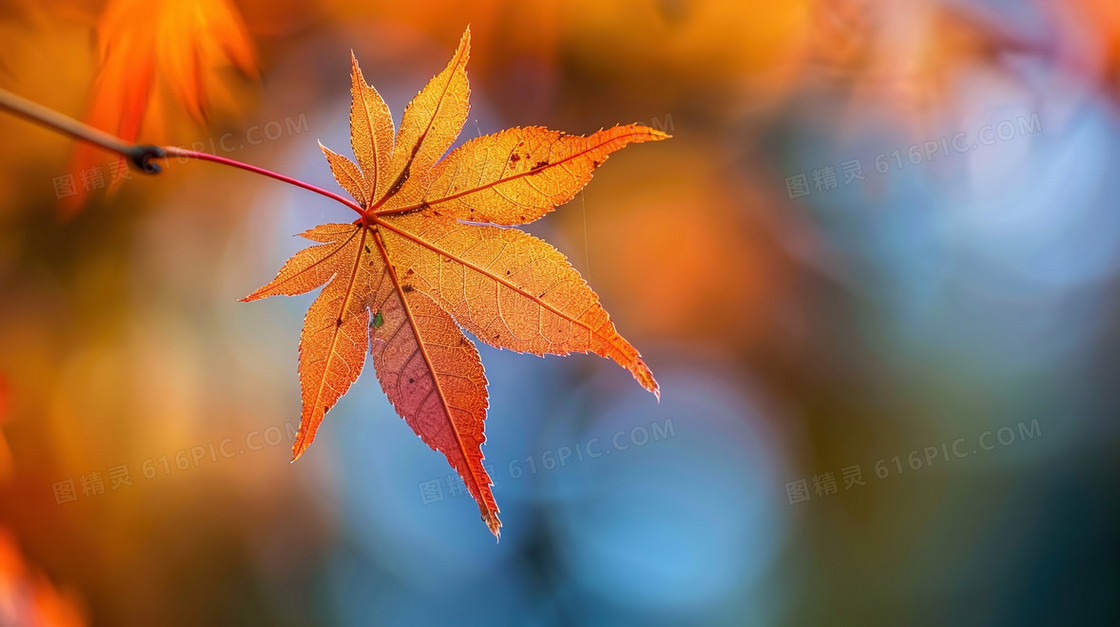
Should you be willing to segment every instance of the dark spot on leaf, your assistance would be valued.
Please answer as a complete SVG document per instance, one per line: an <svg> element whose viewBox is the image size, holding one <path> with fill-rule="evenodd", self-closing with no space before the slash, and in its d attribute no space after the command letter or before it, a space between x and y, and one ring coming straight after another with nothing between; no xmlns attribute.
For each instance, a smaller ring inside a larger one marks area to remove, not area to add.
<svg viewBox="0 0 1120 627"><path fill-rule="evenodd" d="M511 273L510 269L509 271L508 269L505 274L508 275L512 274Z"/></svg>
<svg viewBox="0 0 1120 627"><path fill-rule="evenodd" d="M409 167L404 170L395 182L390 191L387 195L390 196L396 193L404 184L409 179L411 164ZM413 151L419 150L420 145L423 143L423 137Z"/></svg>
<svg viewBox="0 0 1120 627"><path fill-rule="evenodd" d="M336 327L340 327L342 323L343 322L341 317L340 317L336 319Z"/></svg>
<svg viewBox="0 0 1120 627"><path fill-rule="evenodd" d="M409 378L408 381L409 384L414 383L414 379L413 378Z"/></svg>
<svg viewBox="0 0 1120 627"><path fill-rule="evenodd" d="M593 160L593 168L595 168L599 167L602 163L602 161L598 160Z"/></svg>
<svg viewBox="0 0 1120 627"><path fill-rule="evenodd" d="M543 160L536 163L535 163L531 171L535 171L543 168L549 165L548 161Z"/></svg>
<svg viewBox="0 0 1120 627"><path fill-rule="evenodd" d="M371 248L367 245L365 245L364 248L367 254L368 253L372 253L372 252Z"/></svg>
<svg viewBox="0 0 1120 627"><path fill-rule="evenodd" d="M515 164L516 163L521 159L520 155L514 153L510 156L509 160L511 164Z"/></svg>
<svg viewBox="0 0 1120 627"><path fill-rule="evenodd" d="M409 268L406 273L406 275L410 275L414 274L414 270L415 269Z"/></svg>
<svg viewBox="0 0 1120 627"><path fill-rule="evenodd" d="M404 284L401 289L405 293L413 292L414 288L413 286L409 284Z"/></svg>

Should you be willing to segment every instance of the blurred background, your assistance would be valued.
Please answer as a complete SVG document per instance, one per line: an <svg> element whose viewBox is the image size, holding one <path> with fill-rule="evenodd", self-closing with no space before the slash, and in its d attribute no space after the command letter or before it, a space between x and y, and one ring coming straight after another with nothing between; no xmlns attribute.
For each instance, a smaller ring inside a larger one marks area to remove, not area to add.
<svg viewBox="0 0 1120 627"><path fill-rule="evenodd" d="M206 150L336 189L315 140L348 155L349 51L398 118L405 104L446 63L466 25L472 28L472 113L459 141L517 125L539 124L577 134L624 122L641 122L675 135L669 142L632 147L615 156L578 198L528 229L560 248L597 290L622 334L641 350L663 386L659 405L615 364L590 356L541 359L480 347L492 395L485 452L506 528L497 546L444 459L417 440L368 372L330 414L307 456L288 464L300 408L295 349L310 296L237 304L304 244L291 236L323 221L349 220L348 209L304 191L214 164L172 162L157 178L127 172L105 155L6 115L0 121L0 625L608 625L939 625L1116 624L1120 611L1116 364L1120 354L1120 230L1115 188L1120 165L1120 6L1113 0L785 0L458 1L232 0L0 1L0 87L130 139Z"/></svg>

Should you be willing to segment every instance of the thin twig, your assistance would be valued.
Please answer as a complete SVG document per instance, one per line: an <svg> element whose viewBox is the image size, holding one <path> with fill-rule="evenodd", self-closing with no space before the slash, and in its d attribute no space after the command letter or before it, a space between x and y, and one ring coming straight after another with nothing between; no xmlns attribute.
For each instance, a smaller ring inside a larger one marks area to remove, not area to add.
<svg viewBox="0 0 1120 627"><path fill-rule="evenodd" d="M340 195L303 181L256 166L212 154L185 149L171 146L163 148L167 157L181 157L213 162L241 169L278 180L313 192L334 200L352 209L360 215L365 216L365 211L359 204Z"/></svg>
<svg viewBox="0 0 1120 627"><path fill-rule="evenodd" d="M316 193L336 201L350 208L365 218L365 210L359 204L344 197L306 182L255 166L224 157L177 147L164 147L142 144L133 144L5 90L0 88L0 110L5 110L46 128L92 144L127 157L141 171L152 174L159 173L161 168L151 160L172 157L180 157L213 162L241 169L278 180Z"/></svg>
<svg viewBox="0 0 1120 627"><path fill-rule="evenodd" d="M0 87L0 107L41 126L96 145L110 151L129 156L132 146L119 138L100 130L89 126L37 103L30 101Z"/></svg>

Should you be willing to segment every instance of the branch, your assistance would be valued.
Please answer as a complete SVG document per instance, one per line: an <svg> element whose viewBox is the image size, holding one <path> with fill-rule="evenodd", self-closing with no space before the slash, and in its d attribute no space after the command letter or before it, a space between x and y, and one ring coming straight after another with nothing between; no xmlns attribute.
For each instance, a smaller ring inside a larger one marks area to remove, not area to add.
<svg viewBox="0 0 1120 627"><path fill-rule="evenodd" d="M341 203L365 217L364 209L353 201L309 183L262 168L227 158L177 147L162 147L144 144L132 144L110 134L82 123L74 119L0 88L0 109L30 121L45 128L100 147L126 157L139 170L148 174L158 174L162 168L152 160L173 157L181 157L212 162L241 169L278 180L313 192Z"/></svg>

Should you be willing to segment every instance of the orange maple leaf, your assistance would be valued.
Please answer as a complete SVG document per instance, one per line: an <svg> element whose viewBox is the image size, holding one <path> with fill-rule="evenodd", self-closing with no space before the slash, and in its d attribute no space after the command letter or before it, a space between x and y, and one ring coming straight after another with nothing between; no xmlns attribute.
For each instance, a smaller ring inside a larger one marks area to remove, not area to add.
<svg viewBox="0 0 1120 627"><path fill-rule="evenodd" d="M450 64L425 87L406 108L396 136L389 110L376 90L367 84L352 56L351 141L357 164L321 146L336 180L365 211L353 224L323 224L302 235L317 243L291 257L274 280L243 300L249 301L277 294L296 295L326 285L309 309L301 335L299 365L303 410L292 461L308 448L324 416L358 378L369 350L381 386L398 413L429 446L445 455L479 505L483 520L497 537L501 525L481 451L488 400L483 369L478 352L461 328L492 346L541 355L591 352L614 359L656 396L659 387L637 350L619 335L599 299L562 254L547 243L519 230L498 227L532 222L574 197L611 153L631 143L665 139L667 134L639 125L616 126L585 137L567 135L538 127L514 128L467 142L439 161L458 136L469 110L469 87L466 73L470 36L467 29Z"/></svg>

